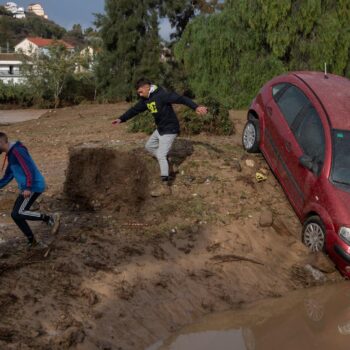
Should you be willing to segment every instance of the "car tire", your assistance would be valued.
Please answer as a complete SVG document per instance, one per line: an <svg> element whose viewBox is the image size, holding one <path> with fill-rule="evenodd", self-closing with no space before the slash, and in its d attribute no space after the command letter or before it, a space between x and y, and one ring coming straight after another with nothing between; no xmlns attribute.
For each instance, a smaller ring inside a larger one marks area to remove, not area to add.
<svg viewBox="0 0 350 350"><path fill-rule="evenodd" d="M321 219L317 216L312 216L307 219L303 225L302 236L302 241L310 250L314 252L321 251L325 252L326 248L326 230L324 225Z"/></svg>
<svg viewBox="0 0 350 350"><path fill-rule="evenodd" d="M260 128L258 119L252 116L249 116L249 118L244 128L242 136L242 143L245 150L249 153L258 153L259 151L260 135Z"/></svg>

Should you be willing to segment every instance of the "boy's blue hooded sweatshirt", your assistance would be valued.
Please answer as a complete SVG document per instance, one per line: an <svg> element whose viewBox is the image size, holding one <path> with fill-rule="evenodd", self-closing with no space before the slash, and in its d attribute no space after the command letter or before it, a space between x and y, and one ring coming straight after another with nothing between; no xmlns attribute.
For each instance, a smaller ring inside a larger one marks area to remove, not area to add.
<svg viewBox="0 0 350 350"><path fill-rule="evenodd" d="M45 180L43 176L38 169L35 163L29 153L27 149L21 142L17 141L16 143L11 146L9 151L7 154L8 161L8 165L6 169L4 177L0 181L0 188L4 187L10 182L14 179L18 182L18 186L21 191L28 190L32 192L44 192L46 188Z"/></svg>

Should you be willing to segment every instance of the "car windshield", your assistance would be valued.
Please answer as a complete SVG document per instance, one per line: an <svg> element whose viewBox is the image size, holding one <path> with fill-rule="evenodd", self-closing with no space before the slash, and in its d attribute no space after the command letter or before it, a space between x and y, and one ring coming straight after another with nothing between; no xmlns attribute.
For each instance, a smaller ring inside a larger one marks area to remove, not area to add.
<svg viewBox="0 0 350 350"><path fill-rule="evenodd" d="M344 185L350 186L350 131L334 130L333 133L333 159L332 180L337 183Z"/></svg>

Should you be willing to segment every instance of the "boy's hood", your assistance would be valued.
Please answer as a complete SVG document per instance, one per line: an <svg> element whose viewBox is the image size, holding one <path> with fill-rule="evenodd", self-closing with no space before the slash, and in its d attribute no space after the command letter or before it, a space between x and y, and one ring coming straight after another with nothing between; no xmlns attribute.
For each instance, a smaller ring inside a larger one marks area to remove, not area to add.
<svg viewBox="0 0 350 350"><path fill-rule="evenodd" d="M14 142L10 142L10 147L8 153L9 153L16 147L21 146L19 147L24 147L25 149L25 147L22 143L21 141L16 141Z"/></svg>
<svg viewBox="0 0 350 350"><path fill-rule="evenodd" d="M152 84L151 87L150 92L148 98L147 97L143 97L142 99L147 100L153 95L159 92L162 88L157 85Z"/></svg>

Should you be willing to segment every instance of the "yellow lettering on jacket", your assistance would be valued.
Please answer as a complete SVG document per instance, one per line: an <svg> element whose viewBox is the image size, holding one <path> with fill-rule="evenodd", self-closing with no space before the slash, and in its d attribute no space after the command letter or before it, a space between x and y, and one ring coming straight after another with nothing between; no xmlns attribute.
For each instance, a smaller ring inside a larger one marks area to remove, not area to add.
<svg viewBox="0 0 350 350"><path fill-rule="evenodd" d="M147 106L148 110L153 114L158 113L157 106L156 107L156 102L150 102L152 103L148 103Z"/></svg>

